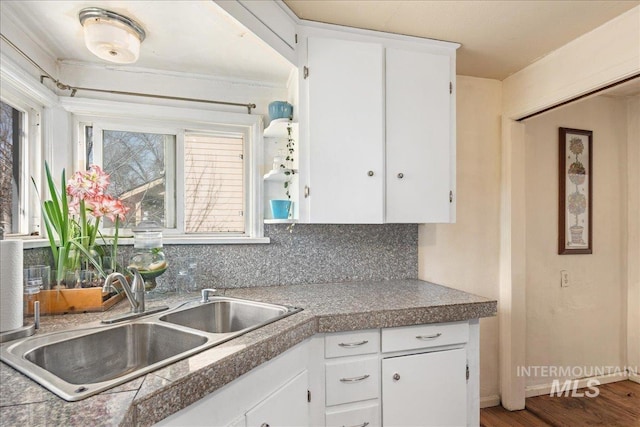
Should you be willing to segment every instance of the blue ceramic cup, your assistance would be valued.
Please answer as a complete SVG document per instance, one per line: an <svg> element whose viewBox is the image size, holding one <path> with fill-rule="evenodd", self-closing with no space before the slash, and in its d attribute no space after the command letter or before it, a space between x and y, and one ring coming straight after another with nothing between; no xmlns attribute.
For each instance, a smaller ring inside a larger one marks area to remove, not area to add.
<svg viewBox="0 0 640 427"><path fill-rule="evenodd" d="M270 119L273 120L281 118L287 118L292 117L293 106L285 101L275 101L270 103L268 107Z"/></svg>
<svg viewBox="0 0 640 427"><path fill-rule="evenodd" d="M288 219L292 201L286 200L270 200L270 203L273 219Z"/></svg>

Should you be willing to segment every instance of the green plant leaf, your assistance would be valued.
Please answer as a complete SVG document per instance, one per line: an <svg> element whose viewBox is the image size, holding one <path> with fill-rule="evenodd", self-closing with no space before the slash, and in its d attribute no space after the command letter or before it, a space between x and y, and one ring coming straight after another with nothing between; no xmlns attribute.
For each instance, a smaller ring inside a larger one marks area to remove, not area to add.
<svg viewBox="0 0 640 427"><path fill-rule="evenodd" d="M104 271L100 265L94 258L87 249L84 248L81 244L74 240L73 240L69 242L73 245L85 255L85 256L92 264L96 269L101 276L105 279L106 275Z"/></svg>
<svg viewBox="0 0 640 427"><path fill-rule="evenodd" d="M56 188L47 162L45 162L45 169L47 182L51 198L51 219L54 225L58 225L57 229L61 229L62 221L62 217L63 213L60 207L60 201L57 188ZM64 178L64 171L63 176Z"/></svg>

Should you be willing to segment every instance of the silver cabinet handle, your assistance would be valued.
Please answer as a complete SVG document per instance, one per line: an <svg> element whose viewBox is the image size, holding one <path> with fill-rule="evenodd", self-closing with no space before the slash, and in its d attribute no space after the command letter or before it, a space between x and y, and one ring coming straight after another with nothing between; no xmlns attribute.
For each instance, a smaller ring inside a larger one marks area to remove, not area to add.
<svg viewBox="0 0 640 427"><path fill-rule="evenodd" d="M397 373L395 373L392 378L394 379L392 380L398 381L400 379L400 375Z"/></svg>
<svg viewBox="0 0 640 427"><path fill-rule="evenodd" d="M262 423L260 427L269 427L271 426L267 423Z"/></svg>
<svg viewBox="0 0 640 427"><path fill-rule="evenodd" d="M416 336L417 339L422 340L428 340L435 339L441 336L443 334L441 333L435 333L437 334L428 335L424 335Z"/></svg>
<svg viewBox="0 0 640 427"><path fill-rule="evenodd" d="M374 176L374 172L370 170L371 171L368 171L367 175L370 177Z"/></svg>
<svg viewBox="0 0 640 427"><path fill-rule="evenodd" d="M367 422L365 422L363 423L358 425L350 426L344 426L344 425L341 427L366 427L371 423Z"/></svg>
<svg viewBox="0 0 640 427"><path fill-rule="evenodd" d="M359 377L346 378L342 378L341 377L340 382L350 383L362 381L370 377L369 373L364 375Z"/></svg>
<svg viewBox="0 0 640 427"><path fill-rule="evenodd" d="M309 186L306 186L305 184L304 191L304 197L307 198L308 198L310 194L310 190Z"/></svg>
<svg viewBox="0 0 640 427"><path fill-rule="evenodd" d="M339 343L338 345L341 347L349 348L356 347L367 344L370 341L366 340L364 340L360 342L346 343Z"/></svg>
<svg viewBox="0 0 640 427"><path fill-rule="evenodd" d="M398 173L397 176L398 179L402 179L404 176L404 174L402 173Z"/></svg>

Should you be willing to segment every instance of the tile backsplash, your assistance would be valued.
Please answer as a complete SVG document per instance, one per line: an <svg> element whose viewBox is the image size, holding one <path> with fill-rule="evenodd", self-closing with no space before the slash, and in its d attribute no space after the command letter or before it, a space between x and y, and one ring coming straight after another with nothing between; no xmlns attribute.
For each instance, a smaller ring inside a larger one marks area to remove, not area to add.
<svg viewBox="0 0 640 427"><path fill-rule="evenodd" d="M290 285L350 281L418 278L418 226L414 224L356 225L322 225L296 224L293 228L285 224L265 224L265 235L271 239L271 244L203 245L165 245L163 250L169 264L167 272L158 278L158 288L166 288L174 281L179 270L186 269L188 262L194 259L197 263L196 283L198 288L231 288L259 286ZM49 249L25 249L24 261L25 265L49 263ZM126 259L131 256L132 246L124 246L120 251Z"/></svg>

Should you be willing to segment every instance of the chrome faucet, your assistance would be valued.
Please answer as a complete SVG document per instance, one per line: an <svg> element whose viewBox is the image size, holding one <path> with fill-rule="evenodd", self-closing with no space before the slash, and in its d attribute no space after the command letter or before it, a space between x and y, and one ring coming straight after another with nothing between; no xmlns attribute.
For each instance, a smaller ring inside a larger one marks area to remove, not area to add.
<svg viewBox="0 0 640 427"><path fill-rule="evenodd" d="M113 281L118 281L122 287L131 306L131 313L121 315L108 319L103 319L102 322L108 324L128 320L150 314L156 313L161 311L168 310L167 306L152 307L149 311L145 310L145 293L144 280L138 270L132 266L127 268L133 275L133 280L130 287L124 275L120 273L116 272L109 274L106 279L103 288L103 292L109 292L113 289L117 290L113 285Z"/></svg>
<svg viewBox="0 0 640 427"><path fill-rule="evenodd" d="M128 269L133 275L133 280L130 287L124 275L120 273L116 272L109 274L106 279L103 288L103 292L109 292L115 288L112 283L117 280L122 287L132 308L132 313L143 313L145 310L144 280L137 269L133 267L128 267Z"/></svg>

